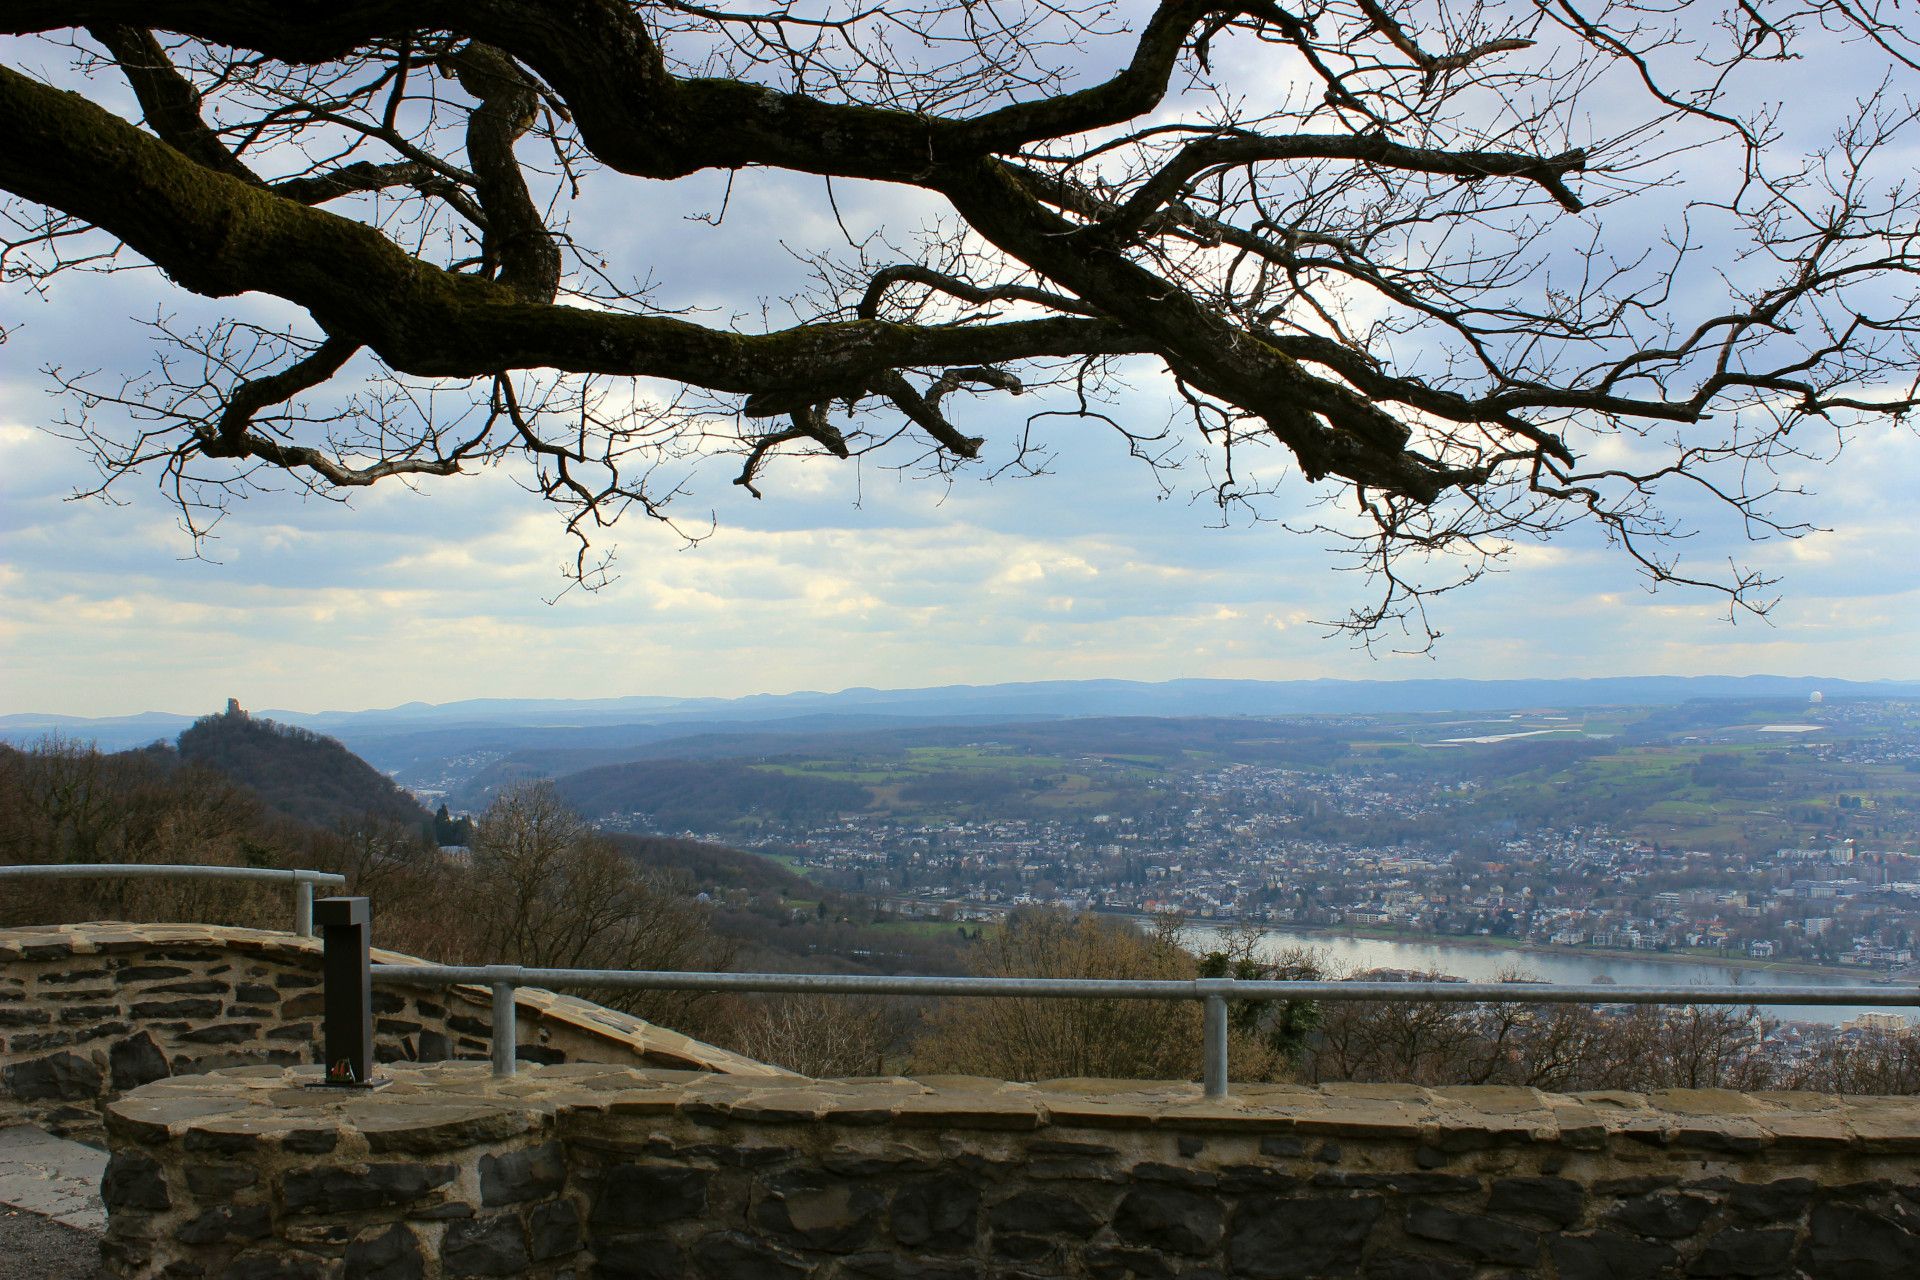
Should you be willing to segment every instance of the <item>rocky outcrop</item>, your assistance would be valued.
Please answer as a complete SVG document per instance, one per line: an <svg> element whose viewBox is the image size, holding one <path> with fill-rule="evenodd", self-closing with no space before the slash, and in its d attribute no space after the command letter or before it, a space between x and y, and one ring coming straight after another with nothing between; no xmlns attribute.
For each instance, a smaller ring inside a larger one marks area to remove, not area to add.
<svg viewBox="0 0 1920 1280"><path fill-rule="evenodd" d="M114 1276L351 1277L588 1276L640 1280L986 1280L989 1276L1169 1280L1173 1277L1548 1277L1781 1276L1911 1277L1920 1254L1920 1100L1694 1092L1552 1096L1525 1089L1243 1086L1227 1101L1205 1100L1195 1086L1083 1080L1024 1086L967 1078L800 1081L581 1066L538 1067L501 1082L474 1065L395 1066L391 1087L372 1093L302 1088L302 1075L264 1067L146 1085L110 1106L107 1257Z"/></svg>
<svg viewBox="0 0 1920 1280"><path fill-rule="evenodd" d="M97 1137L101 1100L153 1081L242 1065L293 1065L315 1061L321 1009L320 942L290 934L209 925L89 923L45 928L0 930L0 1122L26 1118L67 1136ZM590 1002L527 988L516 995L521 1057L537 1063L587 1062L774 1075L774 1069ZM386 1062L485 1059L490 1047L490 994L476 986L446 990L382 985L374 993L378 1058ZM417 958L376 950L378 963L419 964Z"/></svg>

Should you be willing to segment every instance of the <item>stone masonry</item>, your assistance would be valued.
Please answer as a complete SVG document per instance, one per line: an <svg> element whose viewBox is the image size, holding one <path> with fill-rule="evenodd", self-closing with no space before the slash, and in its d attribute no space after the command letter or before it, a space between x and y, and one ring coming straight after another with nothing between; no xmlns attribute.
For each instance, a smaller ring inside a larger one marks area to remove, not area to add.
<svg viewBox="0 0 1920 1280"><path fill-rule="evenodd" d="M108 1107L107 1260L113 1276L256 1280L385 1280L525 1276L540 1280L956 1280L1355 1277L1390 1278L1893 1277L1920 1276L1920 1100L1689 1091L1555 1096L1518 1088L1240 1086L1230 1100L1208 1101L1191 1085L1074 1079L1030 1086L967 1078L802 1081L577 1065L539 1067L496 1081L481 1066L394 1066L394 1085L375 1094L300 1088L313 1069L249 1068L147 1084Z"/></svg>
<svg viewBox="0 0 1920 1280"><path fill-rule="evenodd" d="M155 1080L241 1065L316 1062L322 1003L319 941L285 933L197 924L89 924L0 930L0 1124L25 1118L66 1136L97 1138L101 1100ZM521 990L517 1002L520 1057L536 1063L595 1062L774 1075L774 1069L581 999L537 990ZM374 993L378 1058L388 1062L487 1058L492 1011L488 992L476 987L445 989L378 986ZM378 963L422 963L399 953L375 951Z"/></svg>

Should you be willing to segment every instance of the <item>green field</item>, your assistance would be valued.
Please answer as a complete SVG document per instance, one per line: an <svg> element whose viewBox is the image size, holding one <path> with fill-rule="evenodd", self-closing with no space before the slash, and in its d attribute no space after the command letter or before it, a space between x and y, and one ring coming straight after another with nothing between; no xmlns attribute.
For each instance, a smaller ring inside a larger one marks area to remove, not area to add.
<svg viewBox="0 0 1920 1280"><path fill-rule="evenodd" d="M1312 835L1333 840L1466 842L1478 833L1596 826L1668 845L1758 852L1790 844L1852 836L1894 848L1913 846L1920 807L1920 761L1847 749L1862 739L1895 745L1912 739L1896 711L1828 726L1816 739L1754 732L1753 725L1821 720L1803 705L1779 704L1580 710L1519 716L1407 715L1393 717L1086 721L866 733L823 738L784 755L676 764L664 779L657 765L622 776L601 805L615 812L677 805L675 820L691 829L760 829L857 813L912 822L1150 816L1179 801L1187 777L1233 765L1268 766L1304 775L1316 786L1373 778L1389 793L1411 782L1429 797L1452 797L1455 803L1425 807L1416 820L1316 804L1310 816Z"/></svg>

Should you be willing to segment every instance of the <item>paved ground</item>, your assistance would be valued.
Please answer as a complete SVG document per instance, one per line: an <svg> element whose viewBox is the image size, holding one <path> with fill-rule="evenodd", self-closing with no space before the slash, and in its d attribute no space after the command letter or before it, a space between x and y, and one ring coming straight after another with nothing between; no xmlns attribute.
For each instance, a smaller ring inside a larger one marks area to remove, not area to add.
<svg viewBox="0 0 1920 1280"><path fill-rule="evenodd" d="M29 1211L71 1228L100 1232L105 1228L105 1212L99 1196L100 1181L107 1162L106 1154L91 1147L49 1135L32 1126L18 1125L0 1129L0 1206Z"/></svg>
<svg viewBox="0 0 1920 1280"><path fill-rule="evenodd" d="M108 1157L93 1148L52 1136L29 1126L0 1127L0 1280L91 1280L99 1274L98 1241L106 1223L97 1188Z"/></svg>

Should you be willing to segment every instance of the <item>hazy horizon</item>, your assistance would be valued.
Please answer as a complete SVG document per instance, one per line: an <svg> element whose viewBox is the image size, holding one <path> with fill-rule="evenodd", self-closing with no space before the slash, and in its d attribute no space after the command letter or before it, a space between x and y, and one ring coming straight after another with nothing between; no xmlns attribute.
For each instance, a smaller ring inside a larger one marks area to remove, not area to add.
<svg viewBox="0 0 1920 1280"><path fill-rule="evenodd" d="M1120 684L1154 687L1183 683L1329 684L1383 686L1434 684L1492 685L1522 683L1666 680L1737 680L1830 681L1852 685L1920 685L1920 672L1907 676L1858 677L1823 671L1717 673L1621 672L1594 676L1524 675L1481 677L1410 675L1389 678L1321 677L1282 678L1179 676L1156 679L1121 676L1095 676L1063 679L955 681L921 685L848 685L835 688L764 689L729 695L645 692L508 696L481 694L438 701L416 698L358 706L328 705L289 706L252 703L236 694L228 694L250 713L282 712L313 717L370 715L416 707L441 708L471 704L545 703L587 705L648 700L665 706L693 702L735 703L757 699L834 698L857 693L903 694L958 690L1030 689L1038 686ZM225 709L226 697L204 706L188 707L150 705L111 711L81 712L43 706L12 706L11 699L0 703L0 719L39 717L79 720L119 720L148 716L196 718Z"/></svg>

